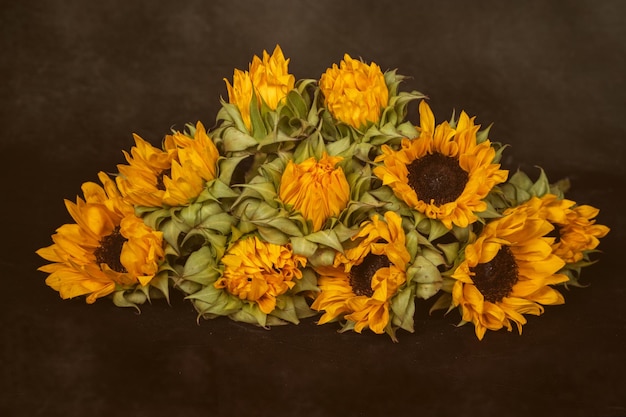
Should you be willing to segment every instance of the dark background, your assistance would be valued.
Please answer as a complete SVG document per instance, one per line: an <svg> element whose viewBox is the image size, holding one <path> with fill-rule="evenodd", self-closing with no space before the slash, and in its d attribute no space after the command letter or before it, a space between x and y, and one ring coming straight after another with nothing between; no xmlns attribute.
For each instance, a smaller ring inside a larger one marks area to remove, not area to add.
<svg viewBox="0 0 626 417"><path fill-rule="evenodd" d="M518 2L328 1L134 1L2 1L0 5L0 154L2 158L0 280L0 416L335 416L444 416L465 415L626 416L626 286L623 273L625 150L626 3L621 1ZM234 68L246 69L253 55L272 50L278 42L291 60L290 71L298 78L317 78L346 53L413 77L401 87L426 93L439 123L463 108L485 126L494 122L490 139L510 144L502 161L507 169L543 167L553 181L568 176L573 184L569 198L601 208L599 222L613 228L600 247L599 262L582 272L589 288L565 291L566 305L547 307L543 317L530 317L523 334L490 331L480 343L471 326L454 327L459 315L427 317L428 303L419 302L415 333L399 332L400 344L372 334L337 334L335 325L316 326L315 321L265 330L223 319L197 322L193 308L179 296L142 307L142 314L116 307L106 298L86 306L84 298L64 301L44 284L45 274L35 270L45 262L33 252L51 243L50 236L60 224L71 222L62 200L74 200L83 182L96 180L98 170L114 172L133 142L132 132L157 145L170 128L199 120L211 127Z"/></svg>

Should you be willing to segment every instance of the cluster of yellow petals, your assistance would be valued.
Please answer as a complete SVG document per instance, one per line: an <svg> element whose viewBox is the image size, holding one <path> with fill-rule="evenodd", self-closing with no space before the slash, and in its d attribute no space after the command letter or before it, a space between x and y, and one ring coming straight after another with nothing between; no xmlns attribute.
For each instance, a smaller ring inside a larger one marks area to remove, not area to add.
<svg viewBox="0 0 626 417"><path fill-rule="evenodd" d="M193 139L182 133L177 132L164 138L163 149L154 147L137 135L134 135L136 145L131 149L131 153L124 151L128 165L118 164L119 175L115 178L119 189L127 201L133 205L153 207L170 206L182 206L187 204L197 197L202 191L206 182L216 177L216 165L219 157L219 153L214 143L208 136L202 123L197 122Z"/></svg>
<svg viewBox="0 0 626 417"><path fill-rule="evenodd" d="M542 197L539 215L547 220L557 227L558 233L558 238L553 244L553 252L567 263L574 263L582 260L585 252L596 248L600 244L599 239L607 235L610 230L607 226L596 224L595 219L599 212L597 208L587 205L578 205L573 201L559 198L551 193Z"/></svg>
<svg viewBox="0 0 626 417"><path fill-rule="evenodd" d="M362 224L359 232L351 239L359 244L341 254L337 253L333 266L316 268L319 275L318 284L320 291L311 307L318 311L325 311L318 323L323 324L341 317L354 323L354 330L359 333L367 327L377 334L383 333L389 322L390 316L389 304L391 299L406 281L406 270L410 257L406 247L406 238L401 226L401 217L393 212L386 212L383 221L377 215ZM349 274L354 266L362 263L369 254L384 255L389 259L391 265L378 269L371 278L372 296L356 295L351 287Z"/></svg>
<svg viewBox="0 0 626 417"><path fill-rule="evenodd" d="M87 294L86 302L93 303L98 298L105 296L120 288L131 287L137 284L148 285L157 272L164 255L162 233L151 229L144 224L142 220L134 215L133 207L124 201L115 184L106 174L101 172L98 176L104 187L90 181L82 185L84 200L78 197L76 203L65 201L68 211L76 223L62 225L52 237L53 245L38 250L36 254L53 263L38 268L42 271L49 273L45 283L60 293L61 297L65 299ZM99 263L96 256L97 251L108 236L119 232L120 238L124 240L119 257L119 263L125 269L121 271L113 269L106 263Z"/></svg>
<svg viewBox="0 0 626 417"><path fill-rule="evenodd" d="M290 205L307 219L312 221L314 232L321 229L329 217L338 216L347 205L350 198L350 188L342 168L335 166L344 158L336 156L328 156L325 152L319 161L312 157L298 164L289 161L283 173L279 190L279 197L285 204Z"/></svg>
<svg viewBox="0 0 626 417"><path fill-rule="evenodd" d="M332 115L338 120L358 129L370 123L378 123L383 109L388 105L389 93L383 73L378 65L374 63L368 65L360 60L353 59L346 53L339 66L335 64L322 75L319 82L319 86L324 96L326 106Z"/></svg>
<svg viewBox="0 0 626 417"><path fill-rule="evenodd" d="M286 60L280 47L276 46L271 56L264 50L262 59L255 55L249 66L249 71L234 70L232 86L225 78L230 103L235 105L239 110L246 127L250 130L251 126L250 107L255 93L259 106L264 102L270 109L275 110L295 85L295 76L288 72L289 59Z"/></svg>
<svg viewBox="0 0 626 417"><path fill-rule="evenodd" d="M266 314L272 313L276 306L276 298L295 286L295 280L302 278L302 272L300 268L306 266L306 257L294 254L291 249L290 245L278 245L261 241L257 236L242 239L236 242L221 259L224 269L222 277L214 284L216 288L224 288L227 292L245 300L256 303L261 311Z"/></svg>
<svg viewBox="0 0 626 417"><path fill-rule="evenodd" d="M566 263L553 253L552 246L555 239L547 236L553 229L552 224L538 214L542 203L540 199L534 197L528 202L505 211L502 217L487 224L476 241L468 245L465 250L465 258L452 275L456 280L452 293L454 306L461 306L463 321L474 323L477 337L481 340L487 330L498 330L504 327L511 332L513 323L517 324L519 333L526 322L524 314L541 315L544 310L542 305L555 305L564 303L563 295L550 286L568 281L567 276L557 273ZM517 281L512 287L509 293L500 300L493 302L487 301L471 279L474 273L470 270L478 265L487 263L493 260L503 246L508 246L517 266Z"/></svg>
<svg viewBox="0 0 626 417"><path fill-rule="evenodd" d="M474 119L462 112L454 129L447 121L435 126L435 120L432 111L426 102L422 101L419 106L420 120L420 137L413 139L403 139L400 149L396 151L386 145L381 146L382 153L375 160L384 164L373 169L374 174L382 180L383 184L391 187L397 197L401 199L410 207L424 214L430 218L440 220L449 230L454 225L465 227L477 220L476 214L486 210L487 205L483 200L494 186L507 180L508 171L500 169L500 165L493 163L496 153L489 140L477 144L476 135L481 125L474 125ZM462 192L454 201L438 204L433 201L424 201L409 184L408 178L409 172L407 167L413 162L434 152L457 160L460 168L468 174L468 179Z"/></svg>

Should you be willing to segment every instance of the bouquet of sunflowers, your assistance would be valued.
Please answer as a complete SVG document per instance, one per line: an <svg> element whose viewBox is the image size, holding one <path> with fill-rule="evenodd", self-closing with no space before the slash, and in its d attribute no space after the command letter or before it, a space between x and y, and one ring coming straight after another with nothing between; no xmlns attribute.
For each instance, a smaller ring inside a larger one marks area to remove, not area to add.
<svg viewBox="0 0 626 417"><path fill-rule="evenodd" d="M438 124L422 93L399 91L403 76L345 55L339 65L335 64L317 79L295 80L278 45L270 56L254 57L247 71L235 70L231 83L227 79L228 103L223 99L213 129L199 122L167 135L159 148L135 135L135 143L115 174L98 173L101 185L90 181L82 185L83 198L64 202L75 223L62 225L52 237L53 244L36 252L49 263L39 269L49 274L45 282L65 299L84 295L88 304L107 295L118 307L136 307L154 298L168 298L171 290L181 291L203 319L224 317L265 327L290 323L319 314L318 323L339 322L340 331L386 333L395 341L398 328L413 332L416 299L435 298L431 310L460 310L461 324L472 323L480 340L487 330L516 327L521 334L526 314L542 315L545 306L564 303L559 287L578 286L581 269L592 263L590 256L610 229L594 222L599 210L564 198L568 181L550 183L542 171L535 182L521 170L511 175L498 164L506 147L489 139L489 133L464 112ZM419 126L407 120L408 104L415 101L419 110Z"/></svg>

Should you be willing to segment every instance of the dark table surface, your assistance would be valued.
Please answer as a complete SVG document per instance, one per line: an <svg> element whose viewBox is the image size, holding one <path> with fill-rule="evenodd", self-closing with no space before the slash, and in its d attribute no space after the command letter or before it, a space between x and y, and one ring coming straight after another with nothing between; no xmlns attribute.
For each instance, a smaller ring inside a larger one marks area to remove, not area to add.
<svg viewBox="0 0 626 417"><path fill-rule="evenodd" d="M626 126L626 3L619 1L523 2L319 1L302 2L158 1L114 1L47 0L3 2L0 13L0 124L0 149L4 164L1 195L0 416L335 416L444 416L465 415L626 416L626 282L623 265ZM62 199L74 200L83 182L95 180L98 170L113 172L136 133L156 145L171 128L200 120L211 126L234 68L245 69L252 57L272 48L280 43L296 78L316 78L346 53L413 77L402 88L426 92L439 122L463 108L485 125L492 123L491 139L510 144L502 161L507 169L543 167L551 179L571 178L570 198L602 209L597 220L613 229L601 244L600 262L582 271L589 288L565 290L566 304L547 308L543 317L531 317L522 334L491 331L479 342L471 326L455 327L459 315L427 317L428 302L419 302L415 333L399 332L399 344L370 332L338 334L334 325L317 326L314 320L265 330L223 319L197 322L193 307L179 296L142 307L142 314L116 307L106 298L88 306L83 298L65 301L44 284L45 274L35 270L44 263L34 251L51 243L50 236L60 224L71 222Z"/></svg>

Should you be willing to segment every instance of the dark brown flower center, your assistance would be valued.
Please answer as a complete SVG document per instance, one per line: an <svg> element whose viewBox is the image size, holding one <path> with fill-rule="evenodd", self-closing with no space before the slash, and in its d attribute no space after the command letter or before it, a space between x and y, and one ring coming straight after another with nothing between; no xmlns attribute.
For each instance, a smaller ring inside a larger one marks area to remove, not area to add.
<svg viewBox="0 0 626 417"><path fill-rule="evenodd" d="M386 255L377 255L370 253L365 258L361 264L353 266L350 272L349 277L350 285L354 294L358 296L363 295L370 297L372 296L374 292L371 286L371 281L376 272L381 268L390 266L390 262Z"/></svg>
<svg viewBox="0 0 626 417"><path fill-rule="evenodd" d="M509 295L513 287L518 282L518 267L512 252L508 246L502 246L494 258L490 261L486 263L482 263L470 269L475 274L472 279L476 287L483 295L486 301L494 303L500 301Z"/></svg>
<svg viewBox="0 0 626 417"><path fill-rule="evenodd" d="M166 169L161 171L158 175L156 179L156 188L159 190L165 191L166 188L164 182L164 177L166 176L171 177L171 167L170 169Z"/></svg>
<svg viewBox="0 0 626 417"><path fill-rule="evenodd" d="M120 257L123 245L127 240L120 232L120 228L118 225L111 234L104 237L100 240L100 246L93 252L96 258L96 262L99 264L105 263L113 270L120 273L126 273L127 271L121 262Z"/></svg>
<svg viewBox="0 0 626 417"><path fill-rule="evenodd" d="M446 156L436 152L432 154L428 154L411 162L407 167L408 171L408 183L416 193L418 198L424 202L429 203L433 200L435 205L442 205L456 200L462 193L468 180L468 173L460 167L457 159L452 157Z"/></svg>

